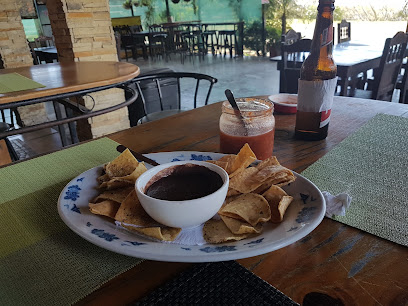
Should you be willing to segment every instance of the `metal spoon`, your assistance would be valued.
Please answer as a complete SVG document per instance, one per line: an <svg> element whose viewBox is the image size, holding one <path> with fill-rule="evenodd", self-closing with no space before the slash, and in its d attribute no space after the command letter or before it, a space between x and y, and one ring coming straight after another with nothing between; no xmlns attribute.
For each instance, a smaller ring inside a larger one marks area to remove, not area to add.
<svg viewBox="0 0 408 306"><path fill-rule="evenodd" d="M237 104L233 94L230 89L226 89L225 92L225 94L228 100L235 112L236 116L240 118L243 125L245 129L245 136L249 135L248 134L248 127L246 126L245 119L242 114Z"/></svg>

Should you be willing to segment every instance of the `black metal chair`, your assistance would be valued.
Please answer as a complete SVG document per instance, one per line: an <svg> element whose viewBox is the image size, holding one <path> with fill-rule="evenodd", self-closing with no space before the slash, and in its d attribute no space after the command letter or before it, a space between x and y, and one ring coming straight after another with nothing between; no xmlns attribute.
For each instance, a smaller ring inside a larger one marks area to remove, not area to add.
<svg viewBox="0 0 408 306"><path fill-rule="evenodd" d="M1 117L0 120L0 133L6 132L12 130L16 128L16 121L21 121L18 114L17 109L7 109L3 110L0 110ZM7 136L3 138L0 138L0 140L4 139L5 143L11 159L13 161L15 161L19 159L19 157L17 153L11 143Z"/></svg>
<svg viewBox="0 0 408 306"><path fill-rule="evenodd" d="M307 55L306 52L310 52L312 40L310 39L300 39L291 44L281 43L281 53L282 59L280 65L280 93L291 93L295 94L298 90L298 80L300 76L300 69Z"/></svg>
<svg viewBox="0 0 408 306"><path fill-rule="evenodd" d="M403 32L399 32L392 38L388 38L386 39L381 59L379 68L374 70L374 79L367 79L367 90L356 89L354 96L357 97L388 101L392 101L393 94L396 87L398 77L406 51L408 40L408 36Z"/></svg>
<svg viewBox="0 0 408 306"><path fill-rule="evenodd" d="M221 55L223 49L224 51L224 58L226 55L228 49L229 51L230 57L232 57L232 53L234 49L236 53L237 43L236 31L235 29L233 30L222 30L218 31L218 45L219 49L221 49L220 53Z"/></svg>
<svg viewBox="0 0 408 306"><path fill-rule="evenodd" d="M122 47L125 51L126 61L128 61L128 51L131 51L132 57L133 59L137 59L138 55L138 50L141 50L143 59L147 59L148 58L147 51L147 47L144 40L144 35L140 36L136 34L131 33L126 35L121 35L120 39Z"/></svg>
<svg viewBox="0 0 408 306"><path fill-rule="evenodd" d="M212 54L216 56L216 50L218 47L218 39L217 32L214 25L203 24L203 28L202 37L203 37L205 53L207 53L210 48Z"/></svg>
<svg viewBox="0 0 408 306"><path fill-rule="evenodd" d="M166 72L164 73L157 73L144 75L133 79L133 83L139 94L139 98L136 102L129 106L129 115L131 126L160 119L191 109L201 106L207 105L213 86L217 81L217 79L208 75L196 73L180 72ZM183 100L191 101L191 104L189 105Z"/></svg>

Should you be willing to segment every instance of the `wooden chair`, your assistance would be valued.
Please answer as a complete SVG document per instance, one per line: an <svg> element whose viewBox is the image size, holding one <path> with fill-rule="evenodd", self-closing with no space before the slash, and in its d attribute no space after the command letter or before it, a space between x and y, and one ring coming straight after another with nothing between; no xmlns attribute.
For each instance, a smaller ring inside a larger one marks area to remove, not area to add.
<svg viewBox="0 0 408 306"><path fill-rule="evenodd" d="M310 52L312 40L310 39L301 39L291 44L281 43L281 54L282 58L280 68L280 93L297 93L298 89L298 80L300 76L300 69L307 55L308 54L304 52Z"/></svg>
<svg viewBox="0 0 408 306"><path fill-rule="evenodd" d="M342 20L338 25L338 29L337 33L338 37L338 42L336 43L341 43L350 41L351 39L351 23L346 21L347 20Z"/></svg>
<svg viewBox="0 0 408 306"><path fill-rule="evenodd" d="M217 79L205 74L181 72L166 72L164 73L157 73L144 75L133 79L133 83L139 94L139 98L133 104L129 106L129 117L132 126L138 124L144 123L164 118L199 106L207 105L213 86L217 81ZM191 105L182 104L182 100L193 102ZM192 90L194 87L194 96L192 97Z"/></svg>
<svg viewBox="0 0 408 306"><path fill-rule="evenodd" d="M402 69L403 71L403 73L398 76L397 80L396 89L399 89L400 91L399 102L400 103L408 104L408 84L407 80L408 72L408 67L406 63L405 63Z"/></svg>
<svg viewBox="0 0 408 306"><path fill-rule="evenodd" d="M374 71L374 79L369 79L367 89L366 91L360 90L356 90L355 96L360 97L386 101L391 101L395 87L396 89L397 80L405 54L408 40L408 36L403 32L399 32L392 38L388 38L386 39L381 59L379 68Z"/></svg>

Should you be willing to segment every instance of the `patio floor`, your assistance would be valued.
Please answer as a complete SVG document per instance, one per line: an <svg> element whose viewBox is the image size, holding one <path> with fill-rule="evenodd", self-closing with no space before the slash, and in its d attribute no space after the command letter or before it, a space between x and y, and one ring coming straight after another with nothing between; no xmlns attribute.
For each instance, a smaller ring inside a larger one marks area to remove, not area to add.
<svg viewBox="0 0 408 306"><path fill-rule="evenodd" d="M139 58L136 60L128 60L140 67L142 74L156 69L167 68L177 72L193 72L206 74L218 79L218 82L215 84L208 103L218 102L225 99L224 91L228 88L233 92L236 97L241 97L259 95L269 95L279 93L279 72L276 66L276 62L272 62L266 57L245 56L240 58L232 58L228 56L224 57L219 55L215 56L209 55L205 56L204 60L199 60L198 56L187 56L183 65L179 55L172 55L169 61L166 61L161 58L154 60L150 59L146 60Z"/></svg>

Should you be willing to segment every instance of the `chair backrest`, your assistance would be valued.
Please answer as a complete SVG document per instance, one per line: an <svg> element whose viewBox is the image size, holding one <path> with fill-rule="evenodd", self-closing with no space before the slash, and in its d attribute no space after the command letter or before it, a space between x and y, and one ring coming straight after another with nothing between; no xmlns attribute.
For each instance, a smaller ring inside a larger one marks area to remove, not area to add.
<svg viewBox="0 0 408 306"><path fill-rule="evenodd" d="M159 32L163 31L163 30L162 26L161 26L157 24L153 24L149 26L149 32Z"/></svg>
<svg viewBox="0 0 408 306"><path fill-rule="evenodd" d="M119 33L121 35L127 35L131 33L130 27L126 25L122 25L124 26L117 26L113 27L113 29L114 31Z"/></svg>
<svg viewBox="0 0 408 306"><path fill-rule="evenodd" d="M35 38L34 42L35 40L36 47L51 47L55 46L54 38L53 37L41 36L37 38Z"/></svg>
<svg viewBox="0 0 408 306"><path fill-rule="evenodd" d="M139 98L129 108L129 115L132 126L137 124L137 121L148 114L165 110L174 109L192 109L201 106L207 105L213 86L217 81L217 79L208 75L196 73L180 72L165 72L143 75L132 80L139 94Z"/></svg>
<svg viewBox="0 0 408 306"><path fill-rule="evenodd" d="M346 42L351 40L351 23L343 19L338 25L338 29L337 33L338 37L338 43L341 43Z"/></svg>
<svg viewBox="0 0 408 306"><path fill-rule="evenodd" d="M134 26L129 26L129 29L131 33L135 33L142 32L143 30L142 26L140 25L132 25Z"/></svg>
<svg viewBox="0 0 408 306"><path fill-rule="evenodd" d="M281 53L282 59L280 65L280 93L297 93L298 89L298 80L300 76L300 69L305 59L310 51L311 47L312 39L301 39L291 44L281 44Z"/></svg>
<svg viewBox="0 0 408 306"><path fill-rule="evenodd" d="M296 31L292 29L288 30L285 35L284 33L281 37L281 42L287 45L293 44L295 42L301 39L301 33Z"/></svg>
<svg viewBox="0 0 408 306"><path fill-rule="evenodd" d="M408 40L407 34L403 32L399 32L392 38L387 38L384 47L379 68L374 75L374 82L372 98L378 100L391 101L394 90L396 86L398 75L400 71L403 59L404 59Z"/></svg>

